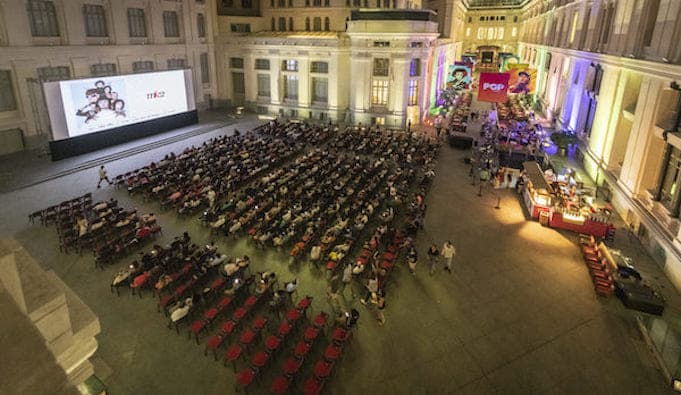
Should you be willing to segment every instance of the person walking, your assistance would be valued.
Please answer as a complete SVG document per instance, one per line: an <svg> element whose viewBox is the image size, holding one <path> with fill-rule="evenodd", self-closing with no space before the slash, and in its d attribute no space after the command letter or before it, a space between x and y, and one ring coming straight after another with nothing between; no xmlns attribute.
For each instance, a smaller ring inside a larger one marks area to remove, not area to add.
<svg viewBox="0 0 681 395"><path fill-rule="evenodd" d="M355 299L356 296L352 287L352 264L347 263L344 268L342 275L341 282L341 293L344 296L345 289L349 287L351 292L352 299Z"/></svg>
<svg viewBox="0 0 681 395"><path fill-rule="evenodd" d="M417 264L418 256L416 249L412 246L409 247L409 250L407 254L407 262L409 270L412 275L416 275L415 270Z"/></svg>
<svg viewBox="0 0 681 395"><path fill-rule="evenodd" d="M452 271L451 269L453 258L456 254L456 250L452 242L449 240L444 243L441 252L445 262L445 268L451 275Z"/></svg>
<svg viewBox="0 0 681 395"><path fill-rule="evenodd" d="M101 188L101 182L103 181L107 181L110 186L112 183L109 178L108 178L106 169L105 169L104 165L101 165L98 171L99 176L99 180L97 186L98 189Z"/></svg>
<svg viewBox="0 0 681 395"><path fill-rule="evenodd" d="M436 245L437 244L432 243L427 253L429 258L430 264L430 275L432 275L439 260L440 252Z"/></svg>
<svg viewBox="0 0 681 395"><path fill-rule="evenodd" d="M372 298L372 303L375 305L376 317L379 323L379 326L384 326L386 319L383 311L385 308L385 294L383 290L379 290L375 298Z"/></svg>
<svg viewBox="0 0 681 395"><path fill-rule="evenodd" d="M366 285L367 293L365 297L360 299L360 303L366 306L368 301L371 301L379 291L378 282L378 277L374 275L374 277L373 277L368 280Z"/></svg>

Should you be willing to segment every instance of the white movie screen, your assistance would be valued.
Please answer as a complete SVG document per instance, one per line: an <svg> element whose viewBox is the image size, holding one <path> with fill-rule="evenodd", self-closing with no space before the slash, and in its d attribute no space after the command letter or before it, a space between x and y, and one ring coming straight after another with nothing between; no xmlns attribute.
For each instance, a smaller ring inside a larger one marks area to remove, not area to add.
<svg viewBox="0 0 681 395"><path fill-rule="evenodd" d="M68 132L68 137L73 137L176 114L188 111L188 107L185 80L185 74L183 70L74 80L58 82L63 104L64 118Z"/></svg>

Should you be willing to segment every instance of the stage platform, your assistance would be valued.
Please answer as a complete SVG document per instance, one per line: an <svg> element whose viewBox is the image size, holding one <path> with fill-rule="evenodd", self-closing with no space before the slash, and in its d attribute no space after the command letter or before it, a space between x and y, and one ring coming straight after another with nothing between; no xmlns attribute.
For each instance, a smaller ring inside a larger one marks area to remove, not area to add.
<svg viewBox="0 0 681 395"><path fill-rule="evenodd" d="M24 188L91 168L140 153L179 142L178 148L182 148L186 145L182 142L193 137L209 134L205 139L224 133L214 133L232 124L239 123L256 126L261 123L255 115L247 115L240 119L230 118L228 110L213 110L199 113L199 123L131 141L99 150L54 162L46 151L42 150L23 151L0 157L0 193L3 193ZM109 175L113 176L117 173L109 169ZM164 148L163 152L170 151Z"/></svg>

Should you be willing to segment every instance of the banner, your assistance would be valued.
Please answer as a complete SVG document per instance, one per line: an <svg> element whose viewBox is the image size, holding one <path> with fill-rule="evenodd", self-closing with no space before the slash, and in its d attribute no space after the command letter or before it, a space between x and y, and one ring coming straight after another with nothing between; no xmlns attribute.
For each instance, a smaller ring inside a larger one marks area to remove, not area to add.
<svg viewBox="0 0 681 395"><path fill-rule="evenodd" d="M469 88L471 80L471 70L469 66L463 65L449 65L446 83L446 89L459 90L465 90Z"/></svg>
<svg viewBox="0 0 681 395"><path fill-rule="evenodd" d="M510 75L509 82L509 93L516 94L532 94L535 90L536 76L537 74L536 69L530 68L528 64L507 64L508 71Z"/></svg>
<svg viewBox="0 0 681 395"><path fill-rule="evenodd" d="M501 58L501 52L499 55L501 59L502 59L501 64L501 70L505 72L505 71L509 71L511 68L520 63L520 58L514 55L510 54L509 56L505 56Z"/></svg>
<svg viewBox="0 0 681 395"><path fill-rule="evenodd" d="M509 73L492 73L482 72L480 74L479 85L478 100L488 102L505 102L507 99L507 93L509 78Z"/></svg>

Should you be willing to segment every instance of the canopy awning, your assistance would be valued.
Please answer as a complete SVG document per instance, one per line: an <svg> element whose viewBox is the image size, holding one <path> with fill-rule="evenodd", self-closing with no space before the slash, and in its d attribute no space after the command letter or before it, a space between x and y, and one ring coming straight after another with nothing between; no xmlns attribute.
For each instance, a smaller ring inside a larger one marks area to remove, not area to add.
<svg viewBox="0 0 681 395"><path fill-rule="evenodd" d="M527 161L523 163L523 168L527 177L532 184L533 188L539 192L543 192L549 194L553 193L553 190L551 186L546 180L543 172L540 167L538 163L534 161Z"/></svg>

